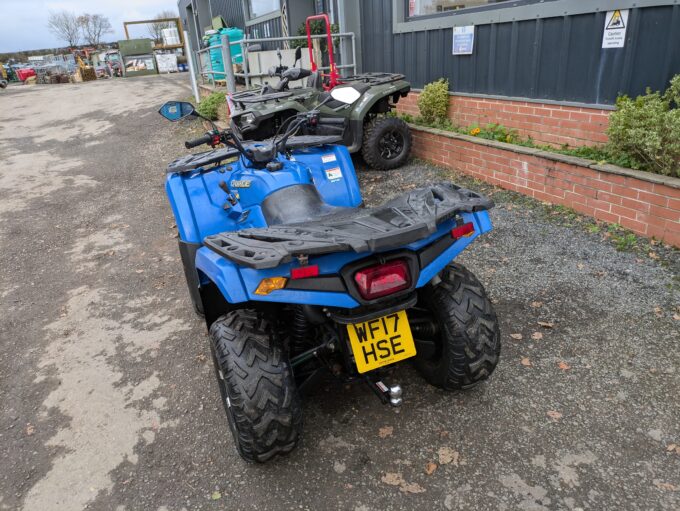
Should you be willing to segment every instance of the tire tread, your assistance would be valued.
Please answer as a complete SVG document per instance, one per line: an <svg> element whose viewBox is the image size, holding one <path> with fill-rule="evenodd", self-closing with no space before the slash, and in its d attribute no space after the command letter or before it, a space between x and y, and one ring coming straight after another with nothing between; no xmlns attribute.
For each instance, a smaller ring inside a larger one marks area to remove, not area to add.
<svg viewBox="0 0 680 511"><path fill-rule="evenodd" d="M227 414L232 419L230 423L239 454L249 462L264 462L277 455L288 453L296 447L302 428L302 414L300 400L296 390L292 370L283 352L272 324L261 313L250 310L237 310L218 318L211 326L210 333L217 365L224 376L224 382L231 406L224 403Z"/></svg>

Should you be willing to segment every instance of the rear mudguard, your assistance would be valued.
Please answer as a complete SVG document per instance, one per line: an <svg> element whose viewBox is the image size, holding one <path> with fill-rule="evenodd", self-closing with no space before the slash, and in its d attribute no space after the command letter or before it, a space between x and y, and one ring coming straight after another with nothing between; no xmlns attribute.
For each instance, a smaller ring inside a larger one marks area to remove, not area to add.
<svg viewBox="0 0 680 511"><path fill-rule="evenodd" d="M314 291L287 289L276 290L267 295L258 295L254 292L262 279L275 276L290 277L291 269L299 266L296 260L270 269L255 269L238 266L206 247L201 247L196 254L196 263L202 286L213 282L230 305L252 301L287 303L349 308L353 308L361 305L350 294L342 292ZM487 210L471 213L460 213L464 223L471 222L475 225L475 234L457 240L428 264L421 268L415 288L419 288L425 285L431 280L478 236L491 230L492 227ZM354 261L371 256L372 253L341 252L308 259L310 264L318 265L320 275L337 275L343 267ZM448 236L455 223L452 219L440 224L436 232L428 237L403 247L403 250L417 252L441 238Z"/></svg>
<svg viewBox="0 0 680 511"><path fill-rule="evenodd" d="M353 105L349 120L351 127L345 132L347 137L345 143L349 148L350 154L360 150L363 142L363 127L367 116L378 102L387 97L394 104L398 102L399 98L404 97L410 92L410 83L400 80L387 84L372 88L362 95L357 104Z"/></svg>

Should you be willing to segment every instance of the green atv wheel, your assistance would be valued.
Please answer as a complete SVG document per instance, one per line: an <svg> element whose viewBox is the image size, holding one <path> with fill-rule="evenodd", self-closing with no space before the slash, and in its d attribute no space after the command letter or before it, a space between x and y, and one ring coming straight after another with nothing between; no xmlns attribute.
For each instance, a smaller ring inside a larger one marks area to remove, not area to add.
<svg viewBox="0 0 680 511"><path fill-rule="evenodd" d="M396 168L404 164L407 160L410 154L412 143L412 139L409 127L404 121L395 117L377 117L365 124L363 136L362 155L367 164L374 169L383 170L388 170Z"/></svg>
<svg viewBox="0 0 680 511"><path fill-rule="evenodd" d="M211 345L217 380L223 403L238 452L243 459L250 462L264 462L278 454L287 454L295 448L302 431L302 409L291 366L272 322L262 313L251 310L237 310L222 316L213 323L210 329Z"/></svg>
<svg viewBox="0 0 680 511"><path fill-rule="evenodd" d="M415 318L432 321L437 327L435 335L428 335L431 349L419 351L414 360L415 366L427 381L434 386L447 390L456 390L469 388L488 378L494 370L499 360L500 352L500 329L495 311L482 285L474 275L462 265L452 262L440 273L440 281L435 284L429 284L419 290L417 307L409 313L409 319Z"/></svg>

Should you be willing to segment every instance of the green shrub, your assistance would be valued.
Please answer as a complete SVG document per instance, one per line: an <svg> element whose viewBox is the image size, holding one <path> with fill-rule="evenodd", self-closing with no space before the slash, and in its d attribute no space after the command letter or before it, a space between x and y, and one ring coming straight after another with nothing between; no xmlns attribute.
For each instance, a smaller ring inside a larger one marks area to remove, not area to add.
<svg viewBox="0 0 680 511"><path fill-rule="evenodd" d="M447 113L449 102L449 84L448 80L442 78L434 82L427 84L424 88L418 99L418 105L422 119L427 123L442 123L446 120L448 120Z"/></svg>
<svg viewBox="0 0 680 511"><path fill-rule="evenodd" d="M614 158L626 157L630 167L673 176L680 177L680 75L676 75L671 81L670 87L662 94L658 92L652 93L648 88L646 95L632 99L625 95L617 97L617 109L610 116L607 132L610 140L608 149Z"/></svg>
<svg viewBox="0 0 680 511"><path fill-rule="evenodd" d="M226 104L226 95L222 92L214 92L201 100L196 110L203 116L211 120L216 120L218 117L218 111L221 105Z"/></svg>

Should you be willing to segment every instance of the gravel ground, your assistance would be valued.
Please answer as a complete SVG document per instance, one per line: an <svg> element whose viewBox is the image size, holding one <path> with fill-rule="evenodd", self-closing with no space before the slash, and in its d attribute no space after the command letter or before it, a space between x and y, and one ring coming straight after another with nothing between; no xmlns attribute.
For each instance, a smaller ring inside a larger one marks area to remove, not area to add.
<svg viewBox="0 0 680 511"><path fill-rule="evenodd" d="M618 234L594 227L592 222L415 162L393 172L370 172L357 163L367 205L375 205L403 191L445 177L492 193L498 204L492 213L495 231L478 240L460 259L484 281L501 321L503 348L501 364L490 380L472 391L451 395L427 386L407 364L393 373L404 388L404 405L398 409L382 406L364 386L325 385L305 401L305 438L294 454L261 467L244 464L235 453L214 383L204 324L192 314L177 253L173 220L162 189L163 164L180 154L189 128L165 122L154 112L163 100L188 96L184 76L161 76L61 86L9 87L1 100L12 106L0 110L0 238L2 243L0 345L0 509L50 510L223 509L678 509L680 505L680 368L677 251L636 241L636 251L616 251Z"/></svg>

